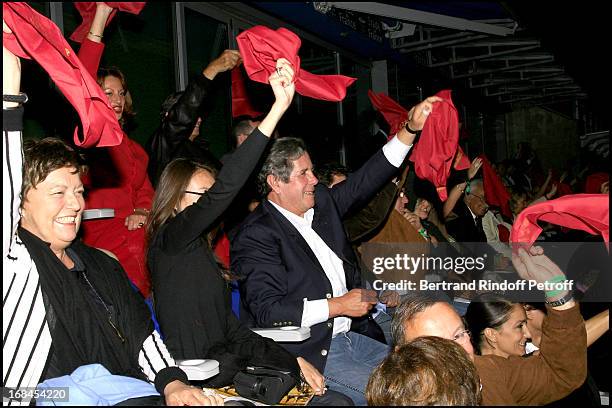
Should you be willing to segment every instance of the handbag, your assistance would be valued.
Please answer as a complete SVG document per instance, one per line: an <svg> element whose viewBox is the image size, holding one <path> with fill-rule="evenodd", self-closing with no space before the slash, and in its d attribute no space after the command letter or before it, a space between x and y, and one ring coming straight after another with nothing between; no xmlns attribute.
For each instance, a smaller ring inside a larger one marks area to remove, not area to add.
<svg viewBox="0 0 612 408"><path fill-rule="evenodd" d="M261 367L248 366L246 369L239 372L233 378L235 390L242 397L273 405L279 403L284 396L296 385L296 381L289 371L284 371Z"/></svg>

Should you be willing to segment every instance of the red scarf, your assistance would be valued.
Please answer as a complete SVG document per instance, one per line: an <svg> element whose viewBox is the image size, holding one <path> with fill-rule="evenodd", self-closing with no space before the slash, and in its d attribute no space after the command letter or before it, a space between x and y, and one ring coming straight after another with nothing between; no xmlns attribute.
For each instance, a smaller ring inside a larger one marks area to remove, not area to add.
<svg viewBox="0 0 612 408"><path fill-rule="evenodd" d="M471 164L471 163L468 157L464 152L460 145L457 145L457 150L453 164L453 168L456 170L464 170L470 168Z"/></svg>
<svg viewBox="0 0 612 408"><path fill-rule="evenodd" d="M69 38L74 41L80 43L85 39L89 31L96 12L96 2L74 2L74 6L80 13L82 18L82 22L72 34ZM118 10L127 12L133 14L139 14L145 6L146 2L105 2L107 6L114 8L107 20L106 25L107 26L113 18Z"/></svg>
<svg viewBox="0 0 612 408"><path fill-rule="evenodd" d="M372 104L382 115L390 127L388 139L390 139L398 133L401 128L401 124L408 118L408 111L394 100L383 93L376 94L371 90L368 91L368 96Z"/></svg>
<svg viewBox="0 0 612 408"><path fill-rule="evenodd" d="M244 75L241 68L238 66L232 69L231 74L232 102L232 117L247 116L255 118L263 114L257 110L251 104L245 84Z"/></svg>
<svg viewBox="0 0 612 408"><path fill-rule="evenodd" d="M503 215L511 218L512 216L509 205L510 195L507 190L498 174L494 170L490 162L486 156L483 154L479 156L482 160L483 188L484 186L485 201L490 205L499 207Z"/></svg>
<svg viewBox="0 0 612 408"><path fill-rule="evenodd" d="M419 141L413 148L410 158L415 164L415 173L420 178L429 180L434 184L441 200L445 201L447 197L446 182L449 176L455 155L457 151L459 133L458 114L451 98L451 90L444 90L435 94L444 100L440 102L435 102L434 108L426 121Z"/></svg>
<svg viewBox="0 0 612 408"><path fill-rule="evenodd" d="M352 84L356 79L341 75L316 75L300 69L300 59L298 55L298 51L301 45L301 40L296 34L284 28L280 28L276 31L264 26L255 26L239 34L236 38L245 69L250 79L263 83L268 83L268 78L276 70L276 61L280 58L285 58L290 62L295 73L295 80L296 90L300 95L318 99L337 102L343 100L346 94L346 88Z"/></svg>
<svg viewBox="0 0 612 408"><path fill-rule="evenodd" d="M605 194L578 194L574 195L567 195L563 197L529 206L518 215L512 227L510 242L530 245L536 241L542 230L538 224L538 220L574 229L582 230L595 235L600 233L607 244L609 240L609 196Z"/></svg>
<svg viewBox="0 0 612 408"><path fill-rule="evenodd" d="M21 2L4 2L3 7L3 19L12 31L12 34L3 33L3 45L18 57L36 60L50 76L60 90L77 111L83 127L83 140L80 140L77 128L74 134L74 143L85 148L95 146L103 147L121 144L123 133L107 98L92 76L87 71L75 53L68 44L57 26L50 20L35 11L28 4Z"/></svg>
<svg viewBox="0 0 612 408"><path fill-rule="evenodd" d="M586 179L584 192L588 194L599 194L601 191L601 185L608 181L609 181L609 174L603 172L599 172L589 175Z"/></svg>

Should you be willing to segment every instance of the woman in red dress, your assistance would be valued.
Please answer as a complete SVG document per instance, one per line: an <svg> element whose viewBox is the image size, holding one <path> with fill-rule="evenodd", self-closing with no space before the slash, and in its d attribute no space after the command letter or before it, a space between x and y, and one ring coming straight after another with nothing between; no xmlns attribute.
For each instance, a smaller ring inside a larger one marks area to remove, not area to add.
<svg viewBox="0 0 612 408"><path fill-rule="evenodd" d="M150 292L150 281L145 259L145 226L152 202L154 191L147 174L148 157L143 148L124 133L123 141L118 146L88 150L88 164L90 169L86 182L88 188L86 198L86 209L113 208L115 214L113 218L94 220L88 220L83 223L83 239L86 244L111 251L118 259L130 279L146 298ZM132 101L124 75L116 68L97 70L105 46L101 41L106 22L113 9L104 3L97 3L97 10L87 38L83 40L79 53L79 57L92 76L97 77L98 82L106 94L118 120L124 130L127 120L133 114Z"/></svg>

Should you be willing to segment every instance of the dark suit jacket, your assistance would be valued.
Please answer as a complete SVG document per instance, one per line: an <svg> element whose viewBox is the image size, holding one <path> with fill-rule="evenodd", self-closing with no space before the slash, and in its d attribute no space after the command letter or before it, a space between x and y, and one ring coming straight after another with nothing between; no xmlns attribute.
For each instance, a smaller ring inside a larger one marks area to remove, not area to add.
<svg viewBox="0 0 612 408"><path fill-rule="evenodd" d="M269 327L293 325L299 326L302 318L304 299L312 300L332 298L332 287L315 255L295 227L267 200L263 200L261 205L245 220L231 245L232 271L244 279L240 285L244 309L241 314L241 319L252 326ZM361 284L359 265L343 228L342 218L352 207L362 205L374 195L397 170L386 158L380 150L355 173L351 174L347 180L330 189L320 183L315 190L315 211L312 227L343 262L346 279L347 289L360 288ZM333 318L311 327L311 338L301 343L287 343L282 345L297 356L302 356L323 373L332 336Z"/></svg>
<svg viewBox="0 0 612 408"><path fill-rule="evenodd" d="M461 199L456 205L454 212L459 216L451 220L446 223L446 227L449 234L459 242L487 242L486 236L482 227L482 223L478 228L465 202Z"/></svg>
<svg viewBox="0 0 612 408"><path fill-rule="evenodd" d="M460 200L457 204L454 210L458 217L447 222L446 226L448 233L461 244L461 256L485 257L485 268L489 270L493 270L496 253L491 246L487 245L487 239L481 223L477 226L471 213L464 201ZM471 273L468 268L469 273L465 273L463 278L468 280L473 279L478 279L482 274L473 269Z"/></svg>

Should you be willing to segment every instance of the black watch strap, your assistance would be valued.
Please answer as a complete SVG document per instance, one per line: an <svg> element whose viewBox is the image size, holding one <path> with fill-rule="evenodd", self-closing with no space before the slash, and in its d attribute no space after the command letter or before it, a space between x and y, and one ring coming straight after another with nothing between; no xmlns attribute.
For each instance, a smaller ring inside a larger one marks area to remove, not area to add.
<svg viewBox="0 0 612 408"><path fill-rule="evenodd" d="M573 299L573 295L571 291L569 291L565 296L555 301L549 302L547 299L546 304L552 307L557 307L569 302Z"/></svg>
<svg viewBox="0 0 612 408"><path fill-rule="evenodd" d="M17 95L11 95L3 94L3 101L6 102L20 103L22 104L28 101L28 97L27 94L21 92Z"/></svg>
<svg viewBox="0 0 612 408"><path fill-rule="evenodd" d="M414 130L410 128L408 122L406 122L405 127L405 128L409 133L417 135L421 133L421 131L419 130Z"/></svg>

